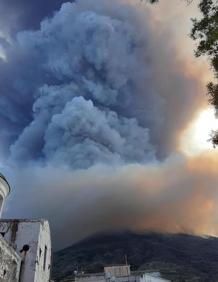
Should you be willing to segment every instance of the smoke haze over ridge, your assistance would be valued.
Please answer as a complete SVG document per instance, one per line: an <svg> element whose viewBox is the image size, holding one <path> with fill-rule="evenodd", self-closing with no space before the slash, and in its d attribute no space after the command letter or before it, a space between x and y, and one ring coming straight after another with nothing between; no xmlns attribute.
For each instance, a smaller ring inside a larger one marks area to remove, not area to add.
<svg viewBox="0 0 218 282"><path fill-rule="evenodd" d="M205 217L210 217L213 210L204 206L214 198L205 186L198 190L199 170L191 170L184 156L173 157L177 152L179 135L193 117L194 113L205 103L202 96L204 82L200 71L193 66L189 68L190 58L179 55L179 49L167 27L155 26L159 23L152 16L152 12L143 5L133 1L121 0L81 0L74 3L65 3L55 15L43 21L39 30L19 32L9 43L3 45L6 59L0 61L0 81L1 91L0 108L1 138L0 149L2 161L8 164L3 168L16 189L9 202L7 214L11 216L15 213L21 216L48 217L55 231L56 241L59 245L70 244L70 240L74 240L101 229L124 227L140 229L148 228L169 231L211 232L216 217L205 225ZM70 227L68 237L64 238L62 231ZM198 205L204 205L202 212L198 210ZM195 197L196 203L193 207L190 203ZM209 185L214 187L215 176ZM194 213L192 217L187 218L190 211ZM204 219L194 224L200 216Z"/></svg>
<svg viewBox="0 0 218 282"><path fill-rule="evenodd" d="M97 165L85 170L79 170L73 171L68 168L63 169L51 167L32 167L21 170L10 179L18 186L9 202L7 214L13 215L10 209L16 201L16 216L23 217L28 213L28 217L48 217L52 225L53 236L55 247L64 247L75 241L99 231L129 229L135 231L151 230L164 232L218 235L217 222L218 211L216 206L218 192L217 187L217 172L214 168L217 164L217 156L208 153L188 160L174 157L163 163L152 165L139 165L135 164L116 167Z"/></svg>

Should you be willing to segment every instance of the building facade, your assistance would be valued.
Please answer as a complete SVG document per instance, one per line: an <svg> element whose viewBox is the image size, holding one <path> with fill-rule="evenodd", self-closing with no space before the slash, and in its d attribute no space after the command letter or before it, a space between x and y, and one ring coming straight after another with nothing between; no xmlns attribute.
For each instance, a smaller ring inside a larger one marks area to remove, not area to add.
<svg viewBox="0 0 218 282"><path fill-rule="evenodd" d="M33 220L9 219L11 220L4 219L0 219L0 282L50 282L51 264L51 240L49 224L47 220ZM0 173L0 212L1 214L6 198L10 192L10 188L9 184L3 175Z"/></svg>

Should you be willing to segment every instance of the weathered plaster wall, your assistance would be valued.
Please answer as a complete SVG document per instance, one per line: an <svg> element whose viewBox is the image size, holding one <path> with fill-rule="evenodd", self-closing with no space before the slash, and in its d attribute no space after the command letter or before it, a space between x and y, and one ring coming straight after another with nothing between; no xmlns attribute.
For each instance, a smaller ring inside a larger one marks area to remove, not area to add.
<svg viewBox="0 0 218 282"><path fill-rule="evenodd" d="M21 255L22 259L22 264L20 276L20 282L48 282L50 277L51 253L51 243L49 225L47 221L41 220L0 220L0 231L4 236L5 240ZM44 258L46 254L46 260Z"/></svg>
<svg viewBox="0 0 218 282"><path fill-rule="evenodd" d="M39 236L38 240L37 257L36 274L34 282L40 282L49 281L50 277L51 267L51 256L52 254L51 245L50 230L49 225L47 221L43 221L42 223L41 221Z"/></svg>
<svg viewBox="0 0 218 282"><path fill-rule="evenodd" d="M30 281L34 282L34 273L36 257L34 256L37 250L38 236L40 228L40 223L32 224L31 222L27 221L22 222L18 220L0 220L0 230L4 235L5 240L16 250L16 252L20 254L22 258L21 281L26 281L30 282ZM29 246L29 250L23 251L24 246Z"/></svg>
<svg viewBox="0 0 218 282"><path fill-rule="evenodd" d="M18 282L19 280L19 276L21 261L21 259L18 254L14 251L12 247L11 248L0 234L0 282Z"/></svg>

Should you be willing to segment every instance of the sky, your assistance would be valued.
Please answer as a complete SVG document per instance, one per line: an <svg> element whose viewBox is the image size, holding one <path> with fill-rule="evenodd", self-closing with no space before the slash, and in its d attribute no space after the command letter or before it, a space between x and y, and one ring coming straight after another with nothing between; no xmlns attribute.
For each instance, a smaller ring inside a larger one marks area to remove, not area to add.
<svg viewBox="0 0 218 282"><path fill-rule="evenodd" d="M217 179L217 152L208 141L210 132L218 127L213 109L208 106L206 94L206 83L213 78L207 59L194 58L195 43L190 38L191 18L200 16L196 2L189 5L184 1L164 0L152 6L145 1L131 0L79 0L74 2L60 1L30 1L0 0L0 169L12 186L12 192L7 202L4 216L14 218L46 218L50 221L55 248L61 248L98 231L128 229L136 231L153 230L160 232L182 232L218 236L218 211L216 203L218 196Z"/></svg>

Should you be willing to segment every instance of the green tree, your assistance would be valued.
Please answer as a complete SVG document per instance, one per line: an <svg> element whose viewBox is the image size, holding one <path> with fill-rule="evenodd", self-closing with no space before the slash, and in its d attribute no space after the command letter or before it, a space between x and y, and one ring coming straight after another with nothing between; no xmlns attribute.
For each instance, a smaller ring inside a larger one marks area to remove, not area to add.
<svg viewBox="0 0 218 282"><path fill-rule="evenodd" d="M195 19L193 21L193 28L191 34L192 38L198 42L198 45L195 53L197 57L205 55L209 58L213 71L214 69L215 81L218 81L218 0L201 0L199 7L203 17L199 20ZM209 82L207 86L208 91L207 92L209 99L210 104L214 106L216 111L218 111L218 82ZM212 132L211 137L212 143L213 141L214 146L218 146L218 130Z"/></svg>

